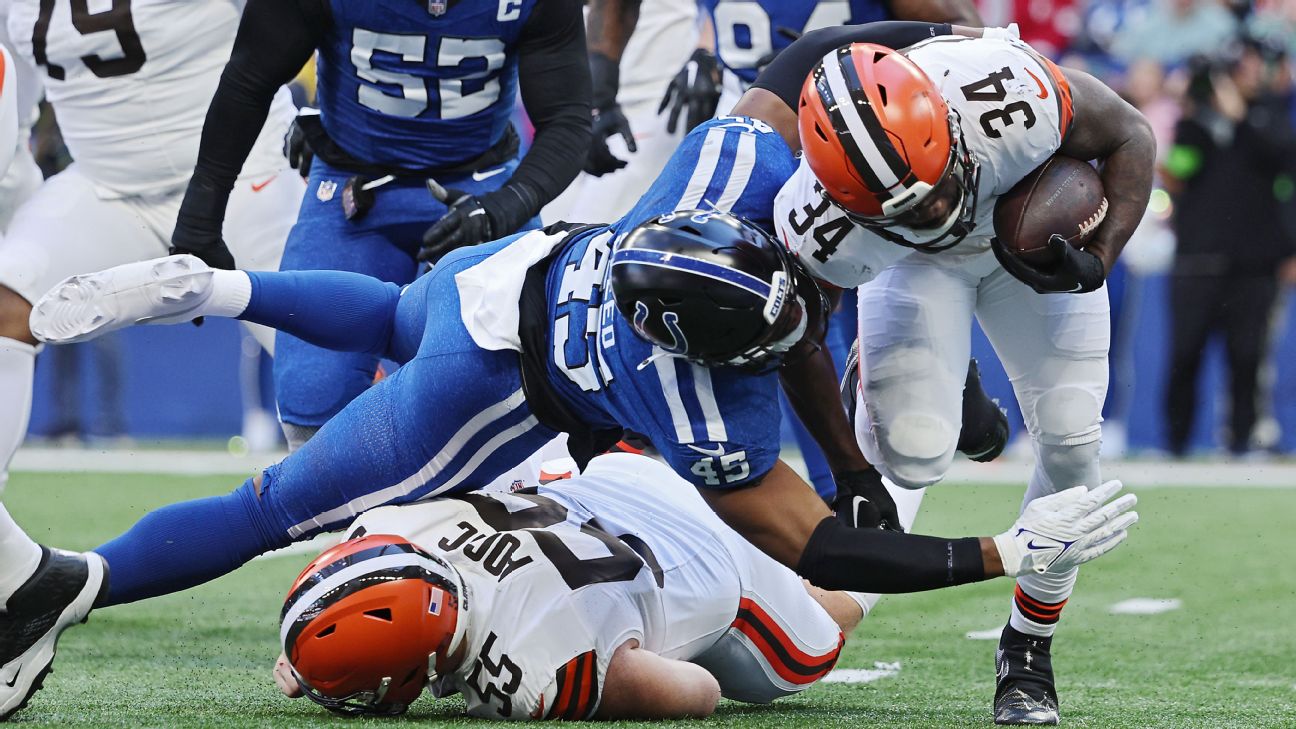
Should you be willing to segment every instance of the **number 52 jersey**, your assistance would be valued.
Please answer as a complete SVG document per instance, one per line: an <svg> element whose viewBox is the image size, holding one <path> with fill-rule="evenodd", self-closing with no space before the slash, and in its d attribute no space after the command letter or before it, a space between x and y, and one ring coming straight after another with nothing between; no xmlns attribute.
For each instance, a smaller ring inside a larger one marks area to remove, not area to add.
<svg viewBox="0 0 1296 729"><path fill-rule="evenodd" d="M348 539L363 534L397 534L446 559L461 574L466 595L458 613L467 619L465 659L447 683L462 693L473 716L498 719L588 719L596 712L614 650L632 638L644 649L669 658L700 661L716 674L727 697L767 700L803 689L829 671L844 640L837 625L807 593L797 575L761 553L717 519L694 489L663 464L642 456L616 454L597 457L580 477L517 493L476 493L368 511L352 527ZM789 669L790 654L812 667ZM781 653L759 635L761 629L784 649ZM741 690L763 681L768 685L755 694ZM753 661L734 660L744 654L764 658Z"/></svg>
<svg viewBox="0 0 1296 729"><path fill-rule="evenodd" d="M987 252L993 232L993 212L996 199L1059 150L1069 131L1073 114L1069 87L1059 68L1018 39L939 36L902 50L934 82L951 108L958 112L964 141L979 164L975 228L970 236L940 256L956 265L960 258ZM805 160L775 198L774 219L781 237L816 277L843 288L854 288L872 279L883 269L906 255L925 255L890 242L851 221L825 197Z"/></svg>

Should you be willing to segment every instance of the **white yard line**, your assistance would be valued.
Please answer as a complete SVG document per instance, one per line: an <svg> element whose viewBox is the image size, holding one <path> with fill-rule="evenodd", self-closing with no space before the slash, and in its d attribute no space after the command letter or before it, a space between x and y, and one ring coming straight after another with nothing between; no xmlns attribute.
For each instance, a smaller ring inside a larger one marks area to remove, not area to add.
<svg viewBox="0 0 1296 729"><path fill-rule="evenodd" d="M970 640L999 640L1003 631L1002 625L987 629L974 631L970 631L965 634L965 637Z"/></svg>
<svg viewBox="0 0 1296 729"><path fill-rule="evenodd" d="M881 679L894 677L898 675L901 669L900 661L892 663L877 661L872 669L835 669L829 672L821 681L827 683L837 683L858 684L871 683Z"/></svg>
<svg viewBox="0 0 1296 729"><path fill-rule="evenodd" d="M1157 598L1137 597L1120 601L1110 606L1108 610L1111 614L1124 615L1154 615L1174 611L1182 608L1182 600L1175 598Z"/></svg>
<svg viewBox="0 0 1296 729"><path fill-rule="evenodd" d="M282 452L238 456L219 451L131 449L104 450L30 447L18 450L12 465L12 471L50 472L149 473L187 475L251 475L283 458ZM1172 486L1205 487L1248 487L1289 489L1296 488L1296 462L1259 464L1238 463L1129 461L1108 461L1103 464L1103 478L1121 478L1130 489L1139 489ZM1025 461L1002 460L987 464L957 461L943 483L947 485L1021 483L1024 489L1034 465ZM795 468L801 471L802 461L794 452L783 456Z"/></svg>

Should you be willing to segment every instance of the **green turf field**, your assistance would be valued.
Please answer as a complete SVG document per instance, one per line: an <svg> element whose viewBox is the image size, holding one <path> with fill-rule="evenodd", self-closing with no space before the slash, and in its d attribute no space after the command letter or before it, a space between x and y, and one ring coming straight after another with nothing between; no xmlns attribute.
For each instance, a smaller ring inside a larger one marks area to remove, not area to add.
<svg viewBox="0 0 1296 729"><path fill-rule="evenodd" d="M1124 547L1087 569L1067 609L1054 651L1065 726L1296 727L1296 562L1296 490L1159 488L1139 491L1142 520ZM305 700L292 702L277 694L268 673L275 654L279 603L291 579L309 559L298 556L261 560L198 590L93 614L89 623L67 632L46 688L13 721L29 726L356 726L378 720L336 720ZM875 661L900 662L899 674L870 683L820 685L793 699L764 708L725 703L707 724L731 726L989 726L994 642L966 639L965 633L997 627L1006 619L1011 583L1000 581L919 595L885 598L851 638L838 668L873 668ZM118 532L150 507L231 488L238 479L17 473L4 496L12 515L41 541L71 548L90 548ZM1007 527L1016 513L1021 487L943 487L929 493L917 530L945 534L987 533ZM1110 615L1109 605L1133 597L1180 598L1182 609L1151 616ZM463 704L423 699L402 720L432 725L469 722L455 717Z"/></svg>

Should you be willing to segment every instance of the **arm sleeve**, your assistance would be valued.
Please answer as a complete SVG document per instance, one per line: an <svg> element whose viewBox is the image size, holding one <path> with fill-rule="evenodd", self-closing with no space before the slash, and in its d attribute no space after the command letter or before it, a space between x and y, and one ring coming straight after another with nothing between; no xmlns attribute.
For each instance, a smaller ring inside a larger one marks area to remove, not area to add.
<svg viewBox="0 0 1296 729"><path fill-rule="evenodd" d="M589 64L587 59L583 16L580 0L553 0L536 7L529 19L519 50L519 85L524 106L536 130L534 142L507 184L535 212L559 194L581 170L591 139L591 85Z"/></svg>
<svg viewBox="0 0 1296 729"><path fill-rule="evenodd" d="M205 119L196 168L180 210L173 241L209 241L219 238L230 191L267 118L269 108L279 87L289 82L312 56L327 19L327 5L320 0L248 0L243 14L229 61L224 70Z"/></svg>
<svg viewBox="0 0 1296 729"><path fill-rule="evenodd" d="M832 516L824 519L812 534L797 566L797 573L822 589L878 593L904 593L947 587L985 579L980 541L975 537L951 539L881 530L852 528Z"/></svg>
<svg viewBox="0 0 1296 729"><path fill-rule="evenodd" d="M895 49L903 48L932 37L952 34L951 27L947 22L941 24L905 21L886 21L866 24L825 28L806 33L781 53L760 73L753 86L767 90L777 95L792 108L796 109L800 92L806 78L824 55L839 47L858 42L873 43Z"/></svg>

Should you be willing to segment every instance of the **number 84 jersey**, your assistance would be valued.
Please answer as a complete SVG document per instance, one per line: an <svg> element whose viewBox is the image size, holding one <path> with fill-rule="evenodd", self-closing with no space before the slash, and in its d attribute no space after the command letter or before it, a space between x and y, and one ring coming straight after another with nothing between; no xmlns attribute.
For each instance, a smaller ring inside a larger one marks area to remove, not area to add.
<svg viewBox="0 0 1296 729"><path fill-rule="evenodd" d="M996 199L1059 150L1070 128L1073 113L1069 86L1058 67L1015 37L975 38L940 36L902 50L934 82L951 108L958 112L965 144L979 164L975 229L965 240L941 255L949 259L984 253L993 234L993 211ZM827 200L805 161L776 197L775 220L780 235L817 277L839 287L852 288L871 280L885 267L913 252L852 223Z"/></svg>
<svg viewBox="0 0 1296 729"><path fill-rule="evenodd" d="M241 3L225 0L0 0L0 12L18 54L42 72L47 98L56 110L63 139L82 172L97 183L105 197L167 192L183 188L192 173L207 109L229 56L240 17ZM276 170L282 166L282 135L295 112L287 90L280 90L256 149L243 169L250 174Z"/></svg>

